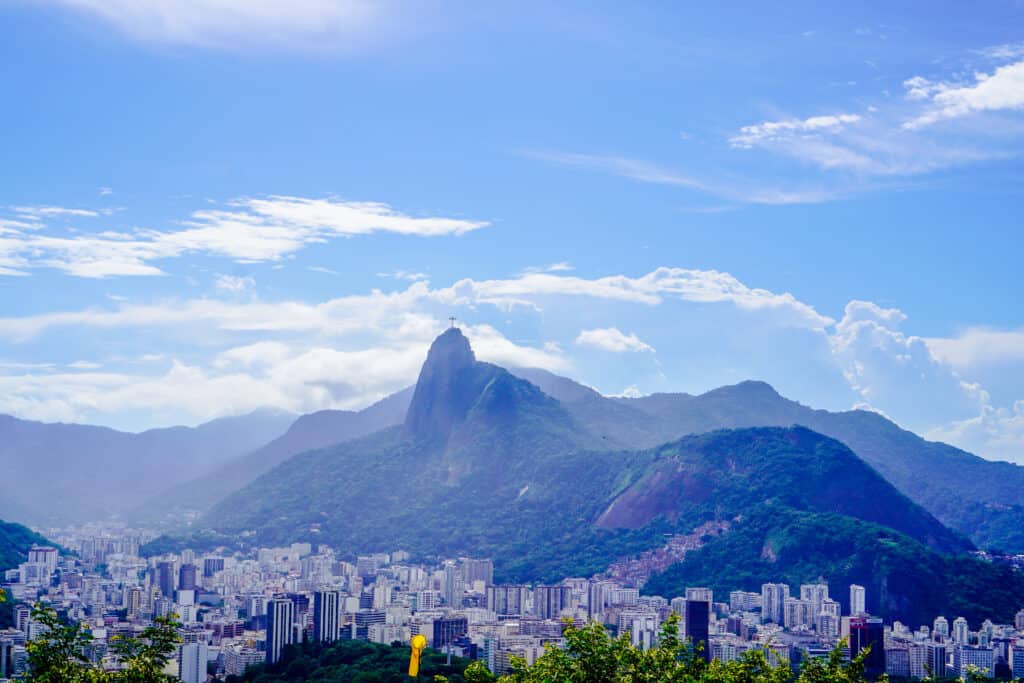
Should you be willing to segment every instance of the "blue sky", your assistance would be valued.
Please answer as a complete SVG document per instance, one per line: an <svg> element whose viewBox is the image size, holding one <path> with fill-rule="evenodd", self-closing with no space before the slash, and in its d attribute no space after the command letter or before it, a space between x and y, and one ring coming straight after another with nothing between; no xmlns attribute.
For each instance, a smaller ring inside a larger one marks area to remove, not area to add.
<svg viewBox="0 0 1024 683"><path fill-rule="evenodd" d="M269 405L296 411L359 407L411 382L431 340L455 314L486 360L551 368L611 394L703 390L748 378L766 379L787 396L821 408L870 407L929 437L947 440L989 457L1024 461L1024 307L1020 306L1024 115L1024 6L1019 2L742 5L685 7L677 3L370 3L323 0L0 0L0 66L3 179L0 195L0 411L32 419L93 422L128 429L199 421Z"/></svg>

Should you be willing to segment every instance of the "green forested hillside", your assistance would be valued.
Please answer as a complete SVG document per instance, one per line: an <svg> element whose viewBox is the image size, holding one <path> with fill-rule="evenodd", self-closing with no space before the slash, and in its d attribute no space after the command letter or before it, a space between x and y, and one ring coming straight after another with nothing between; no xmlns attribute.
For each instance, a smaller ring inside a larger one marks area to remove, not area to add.
<svg viewBox="0 0 1024 683"><path fill-rule="evenodd" d="M840 515L798 511L767 504L753 509L726 534L714 539L647 583L644 593L678 596L686 585L708 585L724 598L730 590L760 590L761 583L782 581L798 592L798 585L824 577L830 585L830 594L848 610L848 588L853 582L867 587L868 610L874 614L902 620L915 628L942 614L951 620L960 615L976 624L987 618L1007 623L1024 604L1024 576L1007 565L994 564L968 556L945 556L928 549L915 540L885 527Z"/></svg>
<svg viewBox="0 0 1024 683"><path fill-rule="evenodd" d="M0 571L2 571L16 567L27 559L27 552L33 545L53 545L43 536L20 524L0 520Z"/></svg>
<svg viewBox="0 0 1024 683"><path fill-rule="evenodd" d="M28 550L35 545L54 545L41 535L20 524L0 520L0 572L16 567L27 559ZM0 628L10 627L13 623L13 603L8 600L0 603Z"/></svg>

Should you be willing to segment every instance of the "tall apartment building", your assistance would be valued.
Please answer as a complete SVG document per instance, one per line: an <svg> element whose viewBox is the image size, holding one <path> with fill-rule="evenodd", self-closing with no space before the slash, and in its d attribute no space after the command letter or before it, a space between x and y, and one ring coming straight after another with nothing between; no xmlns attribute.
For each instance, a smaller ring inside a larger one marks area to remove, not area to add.
<svg viewBox="0 0 1024 683"><path fill-rule="evenodd" d="M276 663L280 658L284 646L295 642L294 633L295 611L295 603L289 598L275 598L267 602L266 656L267 664Z"/></svg>

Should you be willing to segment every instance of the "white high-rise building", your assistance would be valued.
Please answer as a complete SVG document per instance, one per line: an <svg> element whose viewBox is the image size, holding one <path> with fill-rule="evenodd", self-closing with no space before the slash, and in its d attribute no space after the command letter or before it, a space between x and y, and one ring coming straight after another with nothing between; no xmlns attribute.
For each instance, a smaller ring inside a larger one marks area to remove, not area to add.
<svg viewBox="0 0 1024 683"><path fill-rule="evenodd" d="M858 616L866 614L866 592L863 586L852 584L850 587L850 612L851 616Z"/></svg>
<svg viewBox="0 0 1024 683"><path fill-rule="evenodd" d="M786 583L767 583L762 585L762 621L780 624L784 624L785 612L785 600L790 597L789 587Z"/></svg>
<svg viewBox="0 0 1024 683"><path fill-rule="evenodd" d="M959 645L967 645L969 642L969 627L967 621L963 617L959 617L954 620L952 627L952 638L955 643Z"/></svg>
<svg viewBox="0 0 1024 683"><path fill-rule="evenodd" d="M986 677L992 678L994 669L994 654L992 648L963 645L957 645L953 651L953 664L956 674L962 677L966 675L969 667L973 667L980 671L986 671Z"/></svg>
<svg viewBox="0 0 1024 683"><path fill-rule="evenodd" d="M788 629L794 629L800 627L806 627L810 625L812 616L812 606L810 601L791 597L784 600L784 612L783 625Z"/></svg>
<svg viewBox="0 0 1024 683"><path fill-rule="evenodd" d="M182 644L179 668L179 679L184 683L205 683L207 679L208 645L204 642Z"/></svg>
<svg viewBox="0 0 1024 683"><path fill-rule="evenodd" d="M939 616L934 620L933 625L932 634L934 639L944 641L949 639L949 634L950 634L948 621L944 616Z"/></svg>
<svg viewBox="0 0 1024 683"><path fill-rule="evenodd" d="M816 583L812 584L802 584L800 587L800 599L809 603L811 610L811 616L816 617L820 612L821 606L824 601L829 599L829 589L827 583Z"/></svg>
<svg viewBox="0 0 1024 683"><path fill-rule="evenodd" d="M56 548L51 547L33 546L28 553L28 563L40 564L45 566L47 571L51 574L56 570L58 561L58 553Z"/></svg>

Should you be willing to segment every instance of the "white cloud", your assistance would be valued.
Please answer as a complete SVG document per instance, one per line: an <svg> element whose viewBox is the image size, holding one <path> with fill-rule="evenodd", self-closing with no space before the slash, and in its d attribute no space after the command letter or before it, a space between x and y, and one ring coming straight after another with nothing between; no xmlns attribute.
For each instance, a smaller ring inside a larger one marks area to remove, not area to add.
<svg viewBox="0 0 1024 683"><path fill-rule="evenodd" d="M1024 41L1016 43L1011 43L987 47L977 51L981 55L991 60L1000 61L1010 61L1024 57Z"/></svg>
<svg viewBox="0 0 1024 683"><path fill-rule="evenodd" d="M151 276L164 274L156 262L190 253L202 253L229 258L241 263L275 261L311 245L338 237L348 237L383 232L425 237L463 234L487 226L488 222L438 217L416 217L397 212L386 204L283 196L236 200L223 209L206 209L194 212L178 231L138 230L129 233L108 231L70 236L20 232L9 227L0 243L0 266L5 274L21 274L32 268L46 267L58 269L77 277L98 278L116 276ZM16 207L19 216L42 218L82 211L55 207Z"/></svg>
<svg viewBox="0 0 1024 683"><path fill-rule="evenodd" d="M661 267L643 276L633 277L618 275L591 279L547 273L527 273L513 279L476 281L471 279L460 280L448 288L435 291L432 296L442 302L454 304L487 303L507 308L519 305L536 306L540 296L581 296L618 301L657 305L667 298L706 303L730 303L747 310L771 309L777 312L781 321L799 327L823 328L833 322L788 293L779 294L767 290L748 287L730 274L718 271Z"/></svg>
<svg viewBox="0 0 1024 683"><path fill-rule="evenodd" d="M578 345L587 346L614 353L633 352L654 352L654 348L640 340L635 333L625 334L616 327L581 330L575 341Z"/></svg>
<svg viewBox="0 0 1024 683"><path fill-rule="evenodd" d="M61 216L70 217L96 217L100 215L98 211L76 208L70 208L54 206L12 206L11 209L17 214L35 219L43 219Z"/></svg>
<svg viewBox="0 0 1024 683"><path fill-rule="evenodd" d="M934 355L960 370L973 369L986 366L1014 363L1024 363L1024 329L1010 330L1000 330L981 328L970 328L951 338L928 338L926 342Z"/></svg>
<svg viewBox="0 0 1024 683"><path fill-rule="evenodd" d="M399 279L413 282L428 279L428 275L421 272L401 270L397 270L390 272L383 272L377 273L378 277Z"/></svg>
<svg viewBox="0 0 1024 683"><path fill-rule="evenodd" d="M765 142L796 134L810 134L826 131L836 131L861 120L861 115L844 113L840 114L811 117L803 120L791 119L780 121L768 121L757 124L742 127L738 135L730 138L729 142L733 147L742 148L750 148Z"/></svg>
<svg viewBox="0 0 1024 683"><path fill-rule="evenodd" d="M944 120L956 119L981 112L1024 109L1024 60L1001 66L991 73L975 73L973 83L961 84L946 82L933 82L921 77L914 77L904 82L909 99L928 101L928 106L924 112L905 122L902 126L908 130L923 128Z"/></svg>
<svg viewBox="0 0 1024 683"><path fill-rule="evenodd" d="M819 187L801 187L787 188L762 186L758 183L730 181L721 183L701 180L650 162L626 157L596 155L551 151L527 151L522 155L552 163L583 168L607 173L645 183L671 186L696 191L732 201L750 204L777 205L810 204L831 201L843 195L839 192Z"/></svg>
<svg viewBox="0 0 1024 683"><path fill-rule="evenodd" d="M99 188L98 194L101 196L108 196L113 194L113 189L110 187L104 186Z"/></svg>
<svg viewBox="0 0 1024 683"><path fill-rule="evenodd" d="M1024 401L1016 401L1010 408L996 408L986 404L978 416L969 418L931 429L925 433L926 438L954 444L971 452L982 453L991 458L1003 459L1024 465Z"/></svg>
<svg viewBox="0 0 1024 683"><path fill-rule="evenodd" d="M239 293L255 288L256 284L254 278L247 276L234 276L226 274L217 275L215 282L215 288L225 291Z"/></svg>
<svg viewBox="0 0 1024 683"><path fill-rule="evenodd" d="M551 343L538 347L519 345L508 339L496 329L488 325L472 325L461 328L470 341L477 357L481 360L504 366L534 368L540 368L555 372L563 372L571 369L572 364L557 345Z"/></svg>
<svg viewBox="0 0 1024 683"><path fill-rule="evenodd" d="M533 266L525 268L522 272L525 274L532 273L555 273L570 272L576 269L568 262L562 261L543 266Z"/></svg>
<svg viewBox="0 0 1024 683"><path fill-rule="evenodd" d="M156 415L168 414L194 423L227 414L237 414L268 406L299 412L308 412L326 408L359 409L414 382L432 339L444 327L440 320L424 319L425 324L413 330L400 324L348 349L299 342L267 341L224 349L206 366L175 360L162 374L97 373L91 372L0 375L0 413L11 413L32 419L84 421L93 416L143 409ZM572 366L556 346L533 348L513 343L489 325L478 325L465 329L480 359L503 364L520 365L564 371ZM80 370L94 369L94 364L74 364Z"/></svg>
<svg viewBox="0 0 1024 683"><path fill-rule="evenodd" d="M386 3L372 3L364 0L187 0L48 0L99 17L139 41L235 49L242 47L282 47L309 50L340 50L366 39L365 33L373 28L380 32Z"/></svg>
<svg viewBox="0 0 1024 683"><path fill-rule="evenodd" d="M416 307L426 303L460 306L487 304L506 309L518 306L539 307L546 296L581 297L655 306L667 298L700 303L727 303L745 310L771 310L780 324L802 328L823 329L834 322L788 293L778 293L746 286L730 274L721 272L662 267L638 277L619 275L591 279L548 273L533 273L506 280L459 280L449 287L432 290L426 281L413 282L404 290L388 293L375 290L368 294L341 297L316 304L295 301L267 302L256 300L237 302L202 299L154 304L122 304L113 309L89 309L0 319L0 337L26 341L52 328L109 328L174 327L186 324L200 324L221 330L315 332L336 335L362 330L378 330L395 323L395 315L413 315Z"/></svg>
<svg viewBox="0 0 1024 683"><path fill-rule="evenodd" d="M68 368L79 370L92 370L102 368L102 364L89 361L80 360L68 364Z"/></svg>

